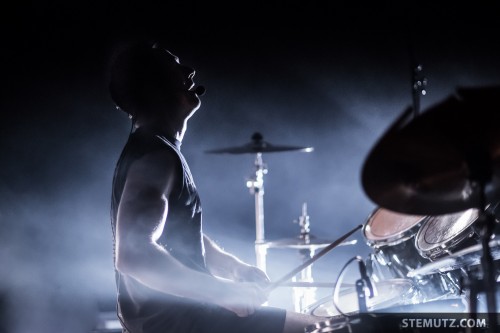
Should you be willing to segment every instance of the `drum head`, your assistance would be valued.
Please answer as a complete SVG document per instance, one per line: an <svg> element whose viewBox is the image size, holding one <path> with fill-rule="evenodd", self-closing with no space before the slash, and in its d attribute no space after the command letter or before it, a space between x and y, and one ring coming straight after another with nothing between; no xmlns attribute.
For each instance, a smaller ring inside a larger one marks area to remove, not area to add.
<svg viewBox="0 0 500 333"><path fill-rule="evenodd" d="M373 298L366 297L367 308L370 311L400 304L408 304L413 303L417 296L417 294L412 281L405 279L394 279L373 283L377 293ZM355 287L341 289L337 306L344 314L354 314L359 312L359 307L357 293ZM341 314L334 305L333 300L333 296L329 296L310 306L305 312L318 317L331 317L341 315Z"/></svg>
<svg viewBox="0 0 500 333"><path fill-rule="evenodd" d="M421 224L426 217L424 216L408 215L402 214L381 208L374 211L363 228L363 233L369 245L374 247L378 247L388 245L394 245L408 239L416 234Z"/></svg>
<svg viewBox="0 0 500 333"><path fill-rule="evenodd" d="M465 211L447 215L442 215L429 217L422 226L416 236L416 247L421 254L426 257L434 258L446 253L446 250L468 236L469 227L475 222L478 217L478 209L470 209Z"/></svg>

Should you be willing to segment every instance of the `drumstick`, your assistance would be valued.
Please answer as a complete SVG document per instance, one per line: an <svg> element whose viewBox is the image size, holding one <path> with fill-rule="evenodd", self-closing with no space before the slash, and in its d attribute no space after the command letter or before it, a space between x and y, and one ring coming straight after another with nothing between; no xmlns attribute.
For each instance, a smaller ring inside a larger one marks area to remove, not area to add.
<svg viewBox="0 0 500 333"><path fill-rule="evenodd" d="M336 282L307 282L298 281L294 282L283 282L277 287L305 287L324 288L334 288L336 284L334 283ZM355 287L355 284L342 283L342 287L351 288Z"/></svg>
<svg viewBox="0 0 500 333"><path fill-rule="evenodd" d="M300 265L276 281L271 283L271 284L265 288L268 292L274 289L313 263L325 254L331 250L336 247L355 232L363 227L363 225L358 225L352 230L347 233L326 247L311 258Z"/></svg>

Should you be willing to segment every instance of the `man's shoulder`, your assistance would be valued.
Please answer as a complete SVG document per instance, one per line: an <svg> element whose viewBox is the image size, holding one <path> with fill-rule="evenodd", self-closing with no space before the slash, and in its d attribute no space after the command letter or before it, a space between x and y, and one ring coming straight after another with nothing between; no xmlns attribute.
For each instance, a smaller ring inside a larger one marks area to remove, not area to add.
<svg viewBox="0 0 500 333"><path fill-rule="evenodd" d="M146 165L151 168L156 167L160 169L164 169L165 167L170 165L174 166L178 165L179 161L179 157L177 153L173 150L167 147L160 147L159 149L151 150L143 154L136 162Z"/></svg>
<svg viewBox="0 0 500 333"><path fill-rule="evenodd" d="M157 180L175 177L179 174L182 169L182 164L178 150L174 144L151 132L138 131L131 134L124 149L123 158L128 163L127 179L131 178L146 179L156 178Z"/></svg>
<svg viewBox="0 0 500 333"><path fill-rule="evenodd" d="M177 184L181 179L182 175L181 170L181 165L178 156L176 156L175 152L169 149L158 149L146 153L136 160L131 164L126 177L128 183L133 185L136 190L141 191L137 188L150 189L155 188L162 192L167 191L173 184Z"/></svg>
<svg viewBox="0 0 500 333"><path fill-rule="evenodd" d="M178 153L175 145L171 143L167 140L160 137L156 135L148 133L132 133L127 143L125 150L129 150L131 154L136 156L136 158L142 158L146 156L154 156L173 159L178 159Z"/></svg>

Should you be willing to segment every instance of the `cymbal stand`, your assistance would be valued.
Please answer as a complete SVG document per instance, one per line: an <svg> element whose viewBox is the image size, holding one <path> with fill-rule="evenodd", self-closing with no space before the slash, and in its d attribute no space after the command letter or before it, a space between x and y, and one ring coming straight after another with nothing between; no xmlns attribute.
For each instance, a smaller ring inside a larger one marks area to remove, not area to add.
<svg viewBox="0 0 500 333"><path fill-rule="evenodd" d="M301 312L308 306L316 302L316 292L317 288L313 287L299 288L301 287L293 287L293 295L295 311ZM300 238L306 239L306 240L310 238L310 218L307 212L307 203L303 203L302 208L302 215L300 216L298 221L293 221L298 223L300 227ZM300 271L300 276L294 276L292 282L307 282L311 283L314 282L312 274L312 264ZM306 262L314 256L315 252L315 248L307 248L298 250L303 262Z"/></svg>
<svg viewBox="0 0 500 333"><path fill-rule="evenodd" d="M421 64L416 64L413 69L412 87L413 109L414 114L413 115L415 119L420 113L420 95L426 95L426 91L427 79L422 74L422 70L423 68Z"/></svg>
<svg viewBox="0 0 500 333"><path fill-rule="evenodd" d="M485 212L479 216L478 222L480 229L482 252L480 262L480 266L482 269L482 277L475 276L480 272L474 272L473 276L469 276L469 280L467 281L465 286L468 290L467 297L469 300L469 311L473 319L476 319L478 310L478 297L480 293L484 293L486 297L486 304L490 329L488 332L494 333L497 326L496 285L494 263L489 244L492 234L492 223L494 226L495 218L489 212Z"/></svg>
<svg viewBox="0 0 500 333"><path fill-rule="evenodd" d="M484 167L491 165L488 154L477 148L469 158L469 164L472 176L473 184L480 186L479 197L479 202L480 214L478 218L478 225L480 229L482 252L480 263L482 270L482 278L472 276L472 281L469 281L470 287L469 311L475 318L477 311L477 301L478 293L483 292L486 296L486 300L489 324L489 328L488 332L495 332L497 325L496 292L496 281L494 263L489 244L494 231L496 222L493 213L488 210L486 201L485 184L491 180L492 172Z"/></svg>
<svg viewBox="0 0 500 333"><path fill-rule="evenodd" d="M480 230L482 250L482 255L480 260L480 264L483 274L482 280L478 278L474 279L471 283L471 312L477 311L477 293L484 292L486 296L487 309L489 316L489 325L492 327L496 327L497 323L496 310L496 281L493 257L492 258L489 242L493 233L492 232L494 228L495 219L489 212L483 212L482 221L480 221L481 230Z"/></svg>
<svg viewBox="0 0 500 333"><path fill-rule="evenodd" d="M267 165L263 163L262 153L257 152L254 164L255 166L255 173L252 178L248 179L246 183L247 188L249 188L251 194L253 194L255 198L255 212L256 234L255 246L256 258L256 266L266 272L266 262L267 248L264 243L265 239L264 212L264 175L268 173Z"/></svg>

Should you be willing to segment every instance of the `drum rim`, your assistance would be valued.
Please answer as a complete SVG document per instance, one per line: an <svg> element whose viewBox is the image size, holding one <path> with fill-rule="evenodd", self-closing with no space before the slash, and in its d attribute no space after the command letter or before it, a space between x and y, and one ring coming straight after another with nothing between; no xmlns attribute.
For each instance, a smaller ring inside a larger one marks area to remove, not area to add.
<svg viewBox="0 0 500 333"><path fill-rule="evenodd" d="M399 303L393 301L400 300L402 295L410 294L414 294L418 292L418 288L415 283L412 279L404 278L394 278L392 279L383 280L374 283L375 287L379 287L383 285L389 286L398 285L402 285L408 288L397 297L392 298L368 307L370 311L376 311L376 309L380 307L385 308L388 303L395 305ZM304 313L310 314L319 318L327 318L323 316L314 315L314 311L319 307L329 302L333 301L333 296L331 295L322 298L304 309ZM346 316L354 315L359 313L359 309L358 310L345 312ZM353 289L349 294L355 293L356 291L354 287L349 287ZM338 314L329 317L343 316L344 315Z"/></svg>
<svg viewBox="0 0 500 333"><path fill-rule="evenodd" d="M424 243L427 245L426 247L422 246L421 241L424 237L422 236L427 230L429 225L435 218L448 215L431 216L424 222L419 230L415 236L415 247L421 256L428 259L434 259L438 257L444 253L446 253L446 249L450 248L459 243L463 240L469 237L473 230L472 230L474 223L478 220L479 216L479 209L474 208L470 208L461 212L459 212L454 214L462 213L461 217L469 212L475 213L475 217L471 218L465 226L453 237L448 239L448 240L433 244Z"/></svg>
<svg viewBox="0 0 500 333"><path fill-rule="evenodd" d="M427 220L428 216L408 215L409 216L419 217L418 221L411 226L407 228L402 230L395 235L387 237L374 236L370 231L371 222L374 221L374 217L378 212L385 211L395 214L401 214L382 207L378 207L369 214L365 224L363 225L362 232L367 244L371 247L378 248L388 246L392 246L406 241L417 234L421 226Z"/></svg>

